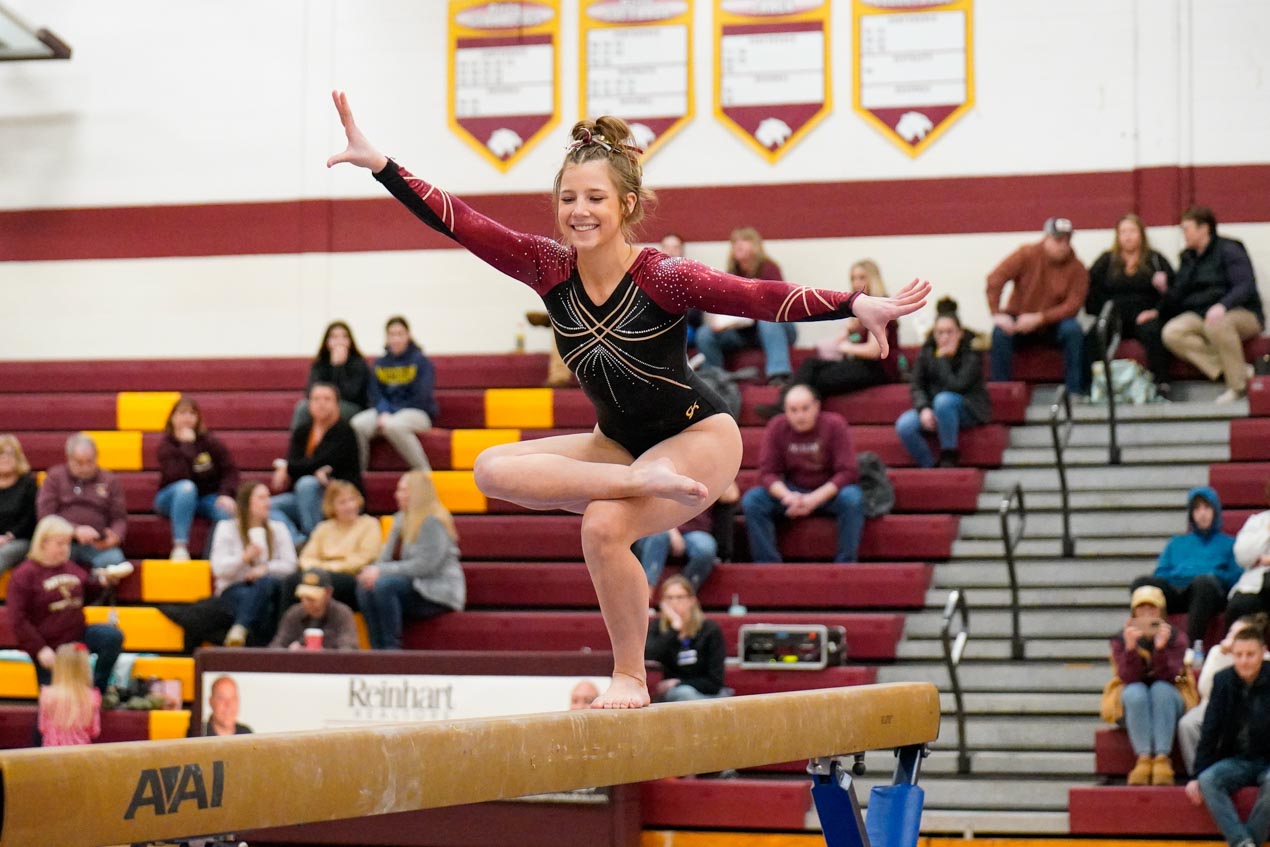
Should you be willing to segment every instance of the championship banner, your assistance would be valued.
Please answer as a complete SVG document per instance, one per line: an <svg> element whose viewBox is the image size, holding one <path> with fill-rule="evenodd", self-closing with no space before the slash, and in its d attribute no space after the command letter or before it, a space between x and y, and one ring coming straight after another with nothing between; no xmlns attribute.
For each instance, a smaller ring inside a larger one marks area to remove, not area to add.
<svg viewBox="0 0 1270 847"><path fill-rule="evenodd" d="M715 113L719 120L774 164L831 110L829 0L715 0Z"/></svg>
<svg viewBox="0 0 1270 847"><path fill-rule="evenodd" d="M856 41L854 109L912 158L918 156L974 104L974 88L972 22L974 0L957 0L941 3L928 0L853 0L853 18Z"/></svg>
<svg viewBox="0 0 1270 847"><path fill-rule="evenodd" d="M694 116L694 101L692 79L692 0L581 0L579 47L582 73L579 114L592 119L605 114L624 118L631 126L636 146L643 148L645 161Z"/></svg>
<svg viewBox="0 0 1270 847"><path fill-rule="evenodd" d="M575 687L590 685L592 696L608 687L607 677L362 674L340 673L283 673L233 671L202 673L202 721L216 720L222 726L235 728L239 734L287 732L387 723L482 718L569 710ZM197 727L193 734L201 734L204 727Z"/></svg>
<svg viewBox="0 0 1270 847"><path fill-rule="evenodd" d="M450 0L449 13L450 90L448 119L450 128L504 173L559 121L559 53L560 19L559 0L522 0L518 2L494 2L490 0Z"/></svg>

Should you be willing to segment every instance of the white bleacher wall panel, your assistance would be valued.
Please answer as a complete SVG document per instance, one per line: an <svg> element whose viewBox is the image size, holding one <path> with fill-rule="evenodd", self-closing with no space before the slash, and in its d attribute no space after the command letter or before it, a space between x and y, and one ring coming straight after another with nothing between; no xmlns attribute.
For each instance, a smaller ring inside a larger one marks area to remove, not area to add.
<svg viewBox="0 0 1270 847"><path fill-rule="evenodd" d="M411 0L228 0L212 5L140 0L118 5L56 0L5 0L20 17L55 31L75 48L71 62L0 62L0 219L33 209L57 217L81 209L117 209L126 216L149 206L278 203L384 197L381 188L359 170L322 166L341 138L328 91L345 87L369 136L415 171L462 195L540 194L549 186L578 103L576 0L563 0L559 125L506 174L499 173L450 131L446 122L446 3ZM1263 33L1270 31L1270 4L1259 0L1159 0L1147 4L1098 0L976 0L974 26L976 105L920 157L912 160L853 112L850 3L833 3L833 112L776 165L767 165L712 115L712 2L696 2L696 118L647 164L647 181L656 188L755 187L744 195L761 204L763 186L929 179L936 207L950 209L948 235L891 220L862 237L851 221L811 239L780 232L767 246L790 280L842 288L851 260L873 256L893 289L912 276L927 276L960 301L968 324L988 325L981 285L988 270L1016 244L1035 238L1040 218L968 233L957 221L956 178L1133 172L1140 168L1269 166L1270 101ZM404 311L432 352L506 351L532 295L459 251L395 249L391 252L295 253L292 245L259 255L149 257L165 250L121 258L42 256L2 262L6 299L18 315L59 314L56 334L26 320L0 336L0 359L309 354L325 321L346 317L373 351L385 315ZM1245 240L1270 296L1270 214L1225 223L1223 197L1203 197L1223 220L1222 231ZM1109 245L1113 220L1077 220L1076 249L1088 263ZM748 223L742 208L734 221L709 221L709 239L690 244L691 257L721 265L726 228ZM1169 256L1179 248L1175 227L1154 227L1151 236ZM0 225L0 259L22 258L19 250ZM181 232L157 228L155 243L180 242ZM529 331L529 349L546 348L546 333ZM921 317L904 324L902 338L913 343ZM787 199L791 221L810 214ZM827 330L813 325L801 335L809 341Z"/></svg>

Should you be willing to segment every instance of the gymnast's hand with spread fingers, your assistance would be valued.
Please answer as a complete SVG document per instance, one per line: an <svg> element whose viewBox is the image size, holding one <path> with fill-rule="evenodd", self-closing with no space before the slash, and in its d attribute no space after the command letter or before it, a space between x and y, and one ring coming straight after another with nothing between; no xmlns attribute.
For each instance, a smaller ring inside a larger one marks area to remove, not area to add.
<svg viewBox="0 0 1270 847"><path fill-rule="evenodd" d="M330 168L336 164L347 162L377 172L382 171L389 160L372 145L357 126L345 93L340 91L333 91L332 96L348 142L345 150L328 158L326 165Z"/></svg>

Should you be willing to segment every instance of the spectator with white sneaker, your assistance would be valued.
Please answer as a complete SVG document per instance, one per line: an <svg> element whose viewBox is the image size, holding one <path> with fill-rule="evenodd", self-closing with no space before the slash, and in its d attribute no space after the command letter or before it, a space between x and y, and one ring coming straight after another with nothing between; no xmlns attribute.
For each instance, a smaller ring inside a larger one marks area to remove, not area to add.
<svg viewBox="0 0 1270 847"><path fill-rule="evenodd" d="M290 531L282 522L270 519L270 489L261 482L247 482L240 487L236 499L236 518L219 522L215 528L210 559L215 583L215 593L221 605L234 621L224 641L226 647L241 647L248 643L265 644L272 638L281 581L295 572L297 565L296 551Z"/></svg>
<svg viewBox="0 0 1270 847"><path fill-rule="evenodd" d="M239 473L227 447L204 426L200 407L191 397L180 397L170 412L158 450L160 481L154 504L155 512L170 519L174 544L168 559L179 562L190 561L189 540L195 515L217 522L231 518L235 515L234 497L239 481Z"/></svg>
<svg viewBox="0 0 1270 847"><path fill-rule="evenodd" d="M1264 324L1263 310L1249 254L1241 242L1218 235L1216 217L1210 208L1193 205L1182 214L1181 229L1186 248L1181 254L1175 285L1164 290L1160 309L1168 320L1163 329L1164 343L1173 354L1190 362L1210 380L1223 379L1227 388L1216 400L1222 404L1234 402L1246 396L1248 380L1253 371L1244 358L1243 342L1260 334Z"/></svg>

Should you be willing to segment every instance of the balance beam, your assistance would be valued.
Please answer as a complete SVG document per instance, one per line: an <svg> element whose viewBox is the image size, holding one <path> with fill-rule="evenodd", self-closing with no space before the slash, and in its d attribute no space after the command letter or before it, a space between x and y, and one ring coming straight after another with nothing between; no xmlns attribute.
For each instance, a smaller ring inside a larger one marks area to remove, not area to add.
<svg viewBox="0 0 1270 847"><path fill-rule="evenodd" d="M633 711L588 710L491 719L408 723L277 734L122 743L8 752L0 756L0 847L90 847L220 833L474 803L820 757L923 744L937 738L940 718L938 690L928 683L898 683L664 704Z"/></svg>

